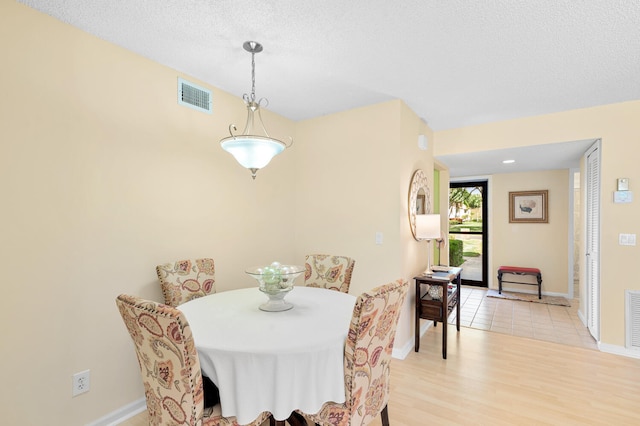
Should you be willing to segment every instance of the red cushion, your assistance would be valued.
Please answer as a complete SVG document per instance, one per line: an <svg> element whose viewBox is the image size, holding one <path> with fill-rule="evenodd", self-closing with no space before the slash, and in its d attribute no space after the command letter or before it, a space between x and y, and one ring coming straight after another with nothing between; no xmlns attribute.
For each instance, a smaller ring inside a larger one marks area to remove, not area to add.
<svg viewBox="0 0 640 426"><path fill-rule="evenodd" d="M539 274L540 270L537 268L516 267L512 266L501 266L498 270L499 272L508 273L520 273Z"/></svg>

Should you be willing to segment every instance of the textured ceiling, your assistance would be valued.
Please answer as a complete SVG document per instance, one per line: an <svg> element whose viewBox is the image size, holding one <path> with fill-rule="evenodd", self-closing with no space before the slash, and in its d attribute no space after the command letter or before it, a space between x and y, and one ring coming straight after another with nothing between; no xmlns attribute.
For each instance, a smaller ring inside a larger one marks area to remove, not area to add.
<svg viewBox="0 0 640 426"><path fill-rule="evenodd" d="M90 33L239 96L251 89L250 55L241 48L244 41L253 40L263 43L265 50L256 56L256 95L269 98L269 109L295 121L392 99L403 99L434 131L488 122L640 99L640 0L487 0L479 1L457 0L350 0L305 1L301 0L89 0L19 0L25 4Z"/></svg>

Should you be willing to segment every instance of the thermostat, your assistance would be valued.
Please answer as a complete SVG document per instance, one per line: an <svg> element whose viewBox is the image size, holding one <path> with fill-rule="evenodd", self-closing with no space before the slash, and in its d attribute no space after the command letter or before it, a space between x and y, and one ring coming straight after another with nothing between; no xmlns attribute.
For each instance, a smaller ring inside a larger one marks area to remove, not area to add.
<svg viewBox="0 0 640 426"><path fill-rule="evenodd" d="M615 191L614 194L614 203L631 203L633 200L633 192L631 191Z"/></svg>

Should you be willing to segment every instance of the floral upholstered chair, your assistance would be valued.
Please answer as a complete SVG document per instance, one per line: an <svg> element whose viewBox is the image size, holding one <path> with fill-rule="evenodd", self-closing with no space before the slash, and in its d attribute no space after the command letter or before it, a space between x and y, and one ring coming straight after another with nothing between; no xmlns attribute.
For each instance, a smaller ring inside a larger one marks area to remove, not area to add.
<svg viewBox="0 0 640 426"><path fill-rule="evenodd" d="M165 300L165 304L175 307L190 300L210 294L215 292L215 267L214 260L209 258L203 258L192 260L182 260L157 266L156 271L161 284L163 295Z"/></svg>
<svg viewBox="0 0 640 426"><path fill-rule="evenodd" d="M348 293L352 274L355 264L355 260L344 256L337 256L318 254L313 255L307 255L305 261L305 285L312 287L319 287Z"/></svg>
<svg viewBox="0 0 640 426"><path fill-rule="evenodd" d="M203 382L199 360L189 325L181 311L170 306L124 294L116 298L118 308L133 341L140 368L145 391L146 402L150 426L168 425L211 426L239 425L234 417L222 417L220 404L205 410L204 405ZM250 426L257 426L270 417L270 413L264 411Z"/></svg>
<svg viewBox="0 0 640 426"><path fill-rule="evenodd" d="M360 295L356 302L345 347L344 358L346 402L341 404L330 402L325 403L319 412L312 415L301 413L317 424L339 426L367 425L380 413L383 426L389 426L387 405L389 398L389 382L391 358L397 323L409 285L406 280L398 280L373 289Z"/></svg>

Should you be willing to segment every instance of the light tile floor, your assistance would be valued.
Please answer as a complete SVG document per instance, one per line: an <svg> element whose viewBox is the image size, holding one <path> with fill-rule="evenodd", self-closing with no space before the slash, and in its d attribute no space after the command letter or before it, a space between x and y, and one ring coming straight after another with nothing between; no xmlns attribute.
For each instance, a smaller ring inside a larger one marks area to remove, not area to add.
<svg viewBox="0 0 640 426"><path fill-rule="evenodd" d="M571 300L571 307L508 300L486 297L487 290L482 288L463 286L461 294L461 326L485 330L507 334L592 349L597 349L596 343L586 327L582 323L577 314L578 308L578 300ZM456 313L455 309L447 321L451 324L455 324Z"/></svg>

